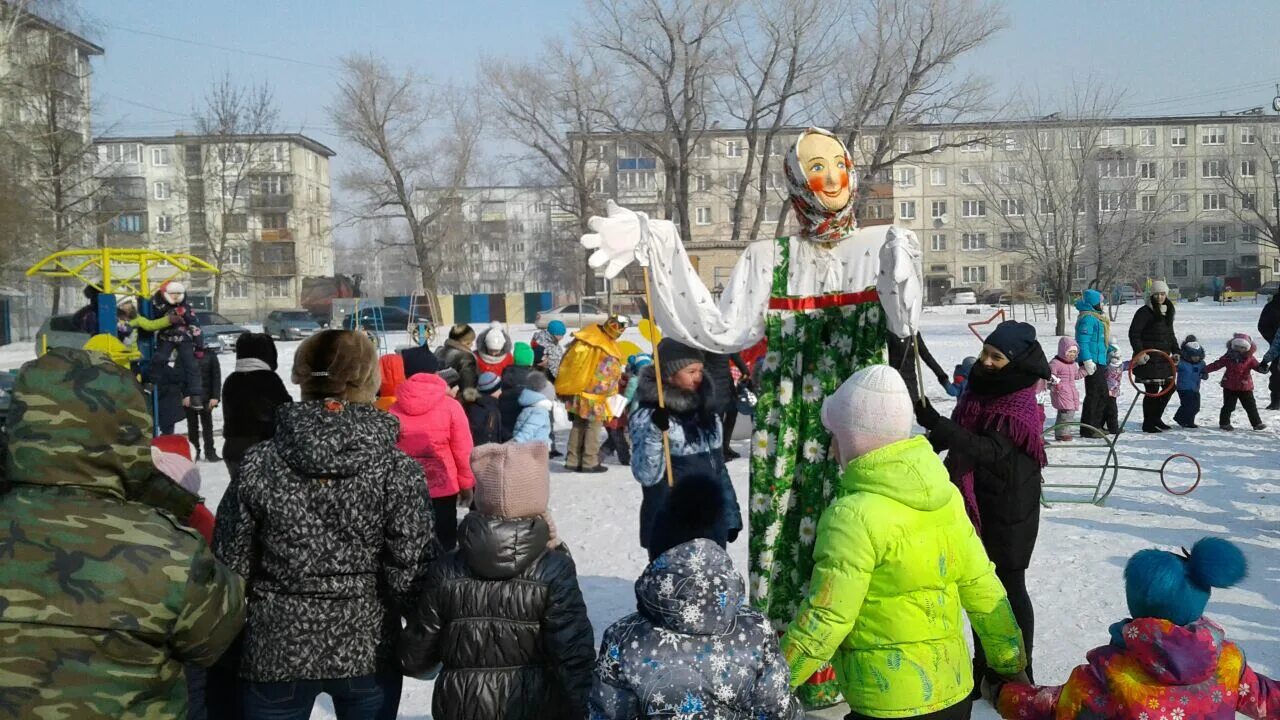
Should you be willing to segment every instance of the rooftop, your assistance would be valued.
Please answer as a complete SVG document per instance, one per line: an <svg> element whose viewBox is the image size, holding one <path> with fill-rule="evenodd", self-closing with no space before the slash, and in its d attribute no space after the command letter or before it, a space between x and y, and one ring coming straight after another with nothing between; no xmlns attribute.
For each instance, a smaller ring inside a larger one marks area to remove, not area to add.
<svg viewBox="0 0 1280 720"><path fill-rule="evenodd" d="M106 136L95 138L95 143L100 144L133 143L148 145L177 145L240 142L286 142L299 144L325 157L333 157L337 154L332 149L310 137L299 133L288 133L245 135L201 135L178 132L173 135L143 136Z"/></svg>

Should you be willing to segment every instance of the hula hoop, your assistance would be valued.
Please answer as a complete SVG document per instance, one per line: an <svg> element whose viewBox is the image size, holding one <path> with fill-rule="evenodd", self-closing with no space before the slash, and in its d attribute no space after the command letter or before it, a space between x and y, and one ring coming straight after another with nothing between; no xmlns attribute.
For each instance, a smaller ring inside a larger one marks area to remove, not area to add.
<svg viewBox="0 0 1280 720"><path fill-rule="evenodd" d="M1167 458L1162 464L1159 471L1160 479L1162 485L1166 491L1175 496L1184 496L1188 495L1196 489L1200 483L1202 478L1202 468L1198 461L1193 457L1184 453L1175 453ZM1190 487L1182 491L1178 491L1171 488L1167 482L1165 476L1165 471L1168 464L1176 458L1184 458L1191 461L1196 469L1196 476L1195 480Z"/></svg>
<svg viewBox="0 0 1280 720"><path fill-rule="evenodd" d="M1177 365L1170 354L1157 349L1148 349L1136 353L1130 363L1127 374L1131 384L1139 393L1149 398L1157 398L1162 397L1172 392L1176 386L1177 372ZM1161 382L1167 382L1166 386L1161 392L1154 394L1146 392L1144 388L1140 387L1134 378L1134 368L1142 366L1135 361L1151 354L1159 354L1169 364L1172 374L1169 380L1157 379Z"/></svg>

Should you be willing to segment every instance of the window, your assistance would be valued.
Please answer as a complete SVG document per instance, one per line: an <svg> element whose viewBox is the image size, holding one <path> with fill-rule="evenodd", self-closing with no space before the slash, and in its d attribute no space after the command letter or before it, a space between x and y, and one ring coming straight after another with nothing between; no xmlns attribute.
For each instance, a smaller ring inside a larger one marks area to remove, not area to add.
<svg viewBox="0 0 1280 720"><path fill-rule="evenodd" d="M966 266L962 268L962 274L963 282L970 284L982 284L986 282L986 266Z"/></svg>
<svg viewBox="0 0 1280 720"><path fill-rule="evenodd" d="M1143 179L1153 180L1157 178L1157 163L1152 161L1146 161L1139 163L1139 176Z"/></svg>
<svg viewBox="0 0 1280 720"><path fill-rule="evenodd" d="M766 188L773 190L781 190L786 189L782 173L776 172L771 172L767 175L766 182Z"/></svg>
<svg viewBox="0 0 1280 720"><path fill-rule="evenodd" d="M1257 244L1258 240L1258 228L1251 225L1246 224L1240 229L1242 230L1241 241L1247 244Z"/></svg>
<svg viewBox="0 0 1280 720"><path fill-rule="evenodd" d="M166 200L170 198L171 194L171 186L169 182L165 181L160 181L153 183L153 197L157 200Z"/></svg>
<svg viewBox="0 0 1280 720"><path fill-rule="evenodd" d="M238 246L229 246L226 250L226 259L224 263L226 265L230 265L239 266L243 264L243 249Z"/></svg>
<svg viewBox="0 0 1280 720"><path fill-rule="evenodd" d="M1227 262L1224 258L1219 260L1206 260L1202 261L1202 276L1222 276L1226 274L1227 268Z"/></svg>
<svg viewBox="0 0 1280 720"><path fill-rule="evenodd" d="M862 145L864 152L873 153L877 149L878 143L878 139L873 136L867 136L862 138Z"/></svg>
<svg viewBox="0 0 1280 720"><path fill-rule="evenodd" d="M1129 159L1119 159L1115 160L1107 160L1098 162L1100 178L1127 178L1134 177L1137 172L1137 166L1136 161Z"/></svg>
<svg viewBox="0 0 1280 720"><path fill-rule="evenodd" d="M1154 146L1156 143L1156 128L1139 128L1139 146Z"/></svg>
<svg viewBox="0 0 1280 720"><path fill-rule="evenodd" d="M695 221L697 225L710 225L712 222L712 207L697 207L695 213Z"/></svg>
<svg viewBox="0 0 1280 720"><path fill-rule="evenodd" d="M1187 144L1187 132L1186 128L1171 128L1169 131L1170 145L1176 147L1185 147Z"/></svg>
<svg viewBox="0 0 1280 720"><path fill-rule="evenodd" d="M305 164L307 170L316 170L316 160L317 156L309 151L305 153L306 160ZM601 146L602 151L605 146ZM603 151L602 154L603 157Z"/></svg>
<svg viewBox="0 0 1280 720"><path fill-rule="evenodd" d="M283 175L262 175L256 178L257 182L257 190L260 195L277 195L287 193L287 177Z"/></svg>
<svg viewBox="0 0 1280 720"><path fill-rule="evenodd" d="M1257 137L1255 128L1248 126L1243 126L1239 128L1240 136L1240 144L1255 144L1257 141Z"/></svg>
<svg viewBox="0 0 1280 720"><path fill-rule="evenodd" d="M959 180L961 184L971 185L972 184L976 184L980 179L977 171L971 168L961 168L959 171Z"/></svg>
<svg viewBox="0 0 1280 720"><path fill-rule="evenodd" d="M896 173L897 177L897 185L901 187L914 187L916 180L916 169L912 167L902 167L897 169Z"/></svg>
<svg viewBox="0 0 1280 720"><path fill-rule="evenodd" d="M292 282L291 278L283 277L285 278L271 278L266 283L266 296L270 298L285 298L291 296L291 288Z"/></svg>
<svg viewBox="0 0 1280 720"><path fill-rule="evenodd" d="M1240 175L1246 177L1251 177L1256 176L1257 166L1256 160L1253 160L1242 160L1240 166Z"/></svg>
<svg viewBox="0 0 1280 720"><path fill-rule="evenodd" d="M1241 206L1242 210L1256 210L1256 193L1250 192L1242 192L1240 196Z"/></svg>
<svg viewBox="0 0 1280 720"><path fill-rule="evenodd" d="M1004 139L1004 148L1007 153L1017 153L1021 152L1022 147L1018 137L1013 135L1007 135Z"/></svg>
<svg viewBox="0 0 1280 720"><path fill-rule="evenodd" d="M947 169L944 167L935 167L930 169L930 184L933 186L945 186L947 183Z"/></svg>
<svg viewBox="0 0 1280 720"><path fill-rule="evenodd" d="M1071 134L1071 143L1070 147L1073 149L1081 149L1084 147L1085 139L1085 133L1082 131L1073 131Z"/></svg>
<svg viewBox="0 0 1280 720"><path fill-rule="evenodd" d="M1187 277L1188 273L1188 261L1185 259L1172 259L1170 262L1171 275L1175 277Z"/></svg>
<svg viewBox="0 0 1280 720"><path fill-rule="evenodd" d="M1135 199L1131 193L1123 192L1103 192L1099 194L1099 211L1109 212L1113 212L1125 210L1131 210L1136 208Z"/></svg>
<svg viewBox="0 0 1280 720"><path fill-rule="evenodd" d="M734 139L725 141L726 155L728 157L743 157L743 149L742 142L739 140Z"/></svg>
<svg viewBox="0 0 1280 720"><path fill-rule="evenodd" d="M1000 199L1001 214L1006 217L1021 216L1025 215L1025 209L1024 202L1020 199L1014 198Z"/></svg>
<svg viewBox="0 0 1280 720"><path fill-rule="evenodd" d="M1207 225L1202 227L1201 240L1203 244L1222 244L1226 242L1226 225Z"/></svg>
<svg viewBox="0 0 1280 720"><path fill-rule="evenodd" d="M979 142L980 138L980 135L971 133L966 135L965 139L966 143L961 150L967 153L980 152L982 148Z"/></svg>
<svg viewBox="0 0 1280 720"><path fill-rule="evenodd" d="M1021 281L1025 279L1026 275L1026 268L1021 265L1006 265L1000 265L1000 280L1004 282L1017 281Z"/></svg>
<svg viewBox="0 0 1280 720"><path fill-rule="evenodd" d="M1155 232L1154 228L1145 228L1140 235L1140 243L1145 246L1150 245L1155 241Z"/></svg>
<svg viewBox="0 0 1280 720"><path fill-rule="evenodd" d="M226 145L218 148L217 157L225 164L238 164L244 162L244 148L238 145Z"/></svg>
<svg viewBox="0 0 1280 720"><path fill-rule="evenodd" d="M1183 160L1177 160L1172 163L1171 172L1171 176L1176 179L1186 178L1188 173L1187 166L1187 161Z"/></svg>
<svg viewBox="0 0 1280 720"><path fill-rule="evenodd" d="M1182 228L1178 228L1174 230L1171 236L1171 244L1178 245L1186 245L1188 241L1188 233L1186 227Z"/></svg>
<svg viewBox="0 0 1280 720"><path fill-rule="evenodd" d="M593 193L602 194L606 192L606 179L602 176L597 176L592 181L592 189Z"/></svg>
<svg viewBox="0 0 1280 720"><path fill-rule="evenodd" d="M1125 132L1124 128L1105 128L1100 135L1100 139L1101 145L1107 147L1125 145Z"/></svg>
<svg viewBox="0 0 1280 720"><path fill-rule="evenodd" d="M932 201L931 206L931 217L937 219L943 218L947 212L947 201Z"/></svg>
<svg viewBox="0 0 1280 720"><path fill-rule="evenodd" d="M708 190L709 182L708 176L704 174L699 174L694 176L694 190L698 192L704 192Z"/></svg>
<svg viewBox="0 0 1280 720"><path fill-rule="evenodd" d="M145 228L144 214L122 214L112 219L110 223L111 230L117 233L138 234L144 232Z"/></svg>
<svg viewBox="0 0 1280 720"><path fill-rule="evenodd" d="M1188 195L1183 193L1178 193L1170 195L1171 211L1176 212L1187 212L1189 209L1189 202Z"/></svg>
<svg viewBox="0 0 1280 720"><path fill-rule="evenodd" d="M912 201L900 201L898 217L902 219L914 219L916 215L916 203L913 199Z"/></svg>
<svg viewBox="0 0 1280 720"><path fill-rule="evenodd" d="M930 273L943 273L948 272L949 266L945 264L931 264L930 267Z"/></svg>
<svg viewBox="0 0 1280 720"><path fill-rule="evenodd" d="M983 250L987 248L987 237L986 233L962 233L962 240L961 249L967 251L972 251Z"/></svg>
<svg viewBox="0 0 1280 720"><path fill-rule="evenodd" d="M140 162L141 158L141 146L134 143L118 143L104 146L107 161L111 162L126 163L133 163Z"/></svg>
<svg viewBox="0 0 1280 720"><path fill-rule="evenodd" d="M243 214L227 214L223 216L223 226L225 231L230 232L246 232L248 228L247 215Z"/></svg>
<svg viewBox="0 0 1280 720"><path fill-rule="evenodd" d="M1013 250L1025 247L1025 234L1014 232L1002 232L1000 235L1000 248L1003 250Z"/></svg>
<svg viewBox="0 0 1280 720"><path fill-rule="evenodd" d="M962 216L967 218L982 217L986 216L986 205L984 200L964 200L962 206Z"/></svg>
<svg viewBox="0 0 1280 720"><path fill-rule="evenodd" d="M1220 178L1223 176L1224 160L1206 160L1202 162L1202 178Z"/></svg>
<svg viewBox="0 0 1280 720"><path fill-rule="evenodd" d="M1038 210L1039 214L1054 214L1054 210L1053 205L1049 198L1041 197L1038 200Z"/></svg>
<svg viewBox="0 0 1280 720"><path fill-rule="evenodd" d="M1226 204L1226 198L1225 194L1219 193L1204 193L1202 199L1202 208L1207 211L1214 210L1221 210L1225 208Z"/></svg>
<svg viewBox="0 0 1280 720"><path fill-rule="evenodd" d="M157 218L157 232L163 234L167 234L172 232L172 217L168 215L159 215Z"/></svg>
<svg viewBox="0 0 1280 720"><path fill-rule="evenodd" d="M913 151L913 140L909 137L899 137L896 141L896 148L899 153L908 153Z"/></svg>
<svg viewBox="0 0 1280 720"><path fill-rule="evenodd" d="M1044 150L1050 150L1054 149L1055 134L1052 131L1042 130L1038 132L1038 141L1039 149Z"/></svg>
<svg viewBox="0 0 1280 720"><path fill-rule="evenodd" d="M170 163L170 152L168 147L157 147L151 149L151 164L154 166L168 166Z"/></svg>
<svg viewBox="0 0 1280 720"><path fill-rule="evenodd" d="M656 173L652 171L627 171L617 173L617 179L619 192L628 191L657 190L657 182Z"/></svg>
<svg viewBox="0 0 1280 720"><path fill-rule="evenodd" d="M247 287L245 281L241 280L229 280L223 282L222 287L223 298L239 299L247 298Z"/></svg>
<svg viewBox="0 0 1280 720"><path fill-rule="evenodd" d="M1142 212L1156 212L1156 195L1142 195L1138 200L1138 207L1142 209Z"/></svg>
<svg viewBox="0 0 1280 720"><path fill-rule="evenodd" d="M944 143L944 136L939 133L929 134L929 149L935 149L940 148Z"/></svg>
<svg viewBox="0 0 1280 720"><path fill-rule="evenodd" d="M736 172L730 172L725 177L726 190L735 191L740 187L744 173Z"/></svg>
<svg viewBox="0 0 1280 720"><path fill-rule="evenodd" d="M709 144L707 141L701 141L694 144L693 157L705 159L710 157L711 155Z"/></svg>
<svg viewBox="0 0 1280 720"><path fill-rule="evenodd" d="M931 239L931 250L937 252L946 251L947 247L947 238L946 234L932 234Z"/></svg>
<svg viewBox="0 0 1280 720"><path fill-rule="evenodd" d="M1280 144L1280 125L1272 125L1269 132L1270 140L1270 144Z"/></svg>
<svg viewBox="0 0 1280 720"><path fill-rule="evenodd" d="M1200 145L1223 145L1225 142L1225 133L1222 127L1216 126L1206 126L1201 130Z"/></svg>

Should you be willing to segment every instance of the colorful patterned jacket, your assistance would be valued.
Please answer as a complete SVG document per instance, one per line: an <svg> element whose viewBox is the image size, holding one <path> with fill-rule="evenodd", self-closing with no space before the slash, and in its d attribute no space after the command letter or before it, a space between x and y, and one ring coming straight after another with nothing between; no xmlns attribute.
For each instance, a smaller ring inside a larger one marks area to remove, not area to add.
<svg viewBox="0 0 1280 720"><path fill-rule="evenodd" d="M566 350L556 380L556 394L565 398L567 412L587 420L609 421L613 416L608 407L607 399L619 392L618 385L625 369L625 356L616 341L611 338L598 325L586 328L576 333L575 339Z"/></svg>
<svg viewBox="0 0 1280 720"><path fill-rule="evenodd" d="M1010 683L1001 689L997 707L1003 718L1022 720L1110 720L1231 720L1238 712L1258 720L1280 719L1280 684L1256 673L1248 666L1240 648L1225 639L1223 629L1204 617L1189 626L1179 626L1163 619L1141 618L1117 623L1111 627L1112 642L1087 653L1087 664L1075 668L1065 685L1058 687L1039 687Z"/></svg>

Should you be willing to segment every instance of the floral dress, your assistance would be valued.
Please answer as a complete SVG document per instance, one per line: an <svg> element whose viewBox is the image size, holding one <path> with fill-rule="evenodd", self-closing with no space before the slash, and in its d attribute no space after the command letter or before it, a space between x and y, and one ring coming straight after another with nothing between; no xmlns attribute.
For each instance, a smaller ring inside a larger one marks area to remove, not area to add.
<svg viewBox="0 0 1280 720"><path fill-rule="evenodd" d="M888 333L876 290L809 297L788 297L790 239L778 238L780 260L773 273L771 299L764 320L768 351L763 361L755 431L752 438L749 523L750 593L753 604L781 630L793 620L807 594L818 520L831 501L840 470L837 458L829 456L831 437L820 421L822 401L856 370L883 362ZM831 669L826 668L797 691L808 707L832 704L840 699Z"/></svg>

